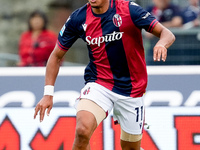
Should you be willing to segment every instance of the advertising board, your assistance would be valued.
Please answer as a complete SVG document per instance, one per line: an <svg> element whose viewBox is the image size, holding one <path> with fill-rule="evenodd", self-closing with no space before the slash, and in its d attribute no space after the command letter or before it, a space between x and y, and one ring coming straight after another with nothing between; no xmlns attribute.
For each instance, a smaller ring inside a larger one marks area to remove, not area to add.
<svg viewBox="0 0 200 150"><path fill-rule="evenodd" d="M47 115L42 123L39 122L39 118L33 119L34 108L37 103L42 97L43 93L45 68L40 68L0 68L0 149L13 150L42 150L46 149L51 150L70 150L72 146L73 142L75 127L75 117L76 113L73 107L76 98L79 97L80 90L84 85L83 75L84 71L84 67L61 67L56 83L55 87L54 106L49 117ZM146 150L200 150L200 111L199 107L200 97L200 67L196 66L166 66L164 67L148 67L148 84L147 91L144 98L146 108L145 111L145 121L147 124L143 133L142 148ZM91 141L91 150L120 150L120 129L119 125L113 125L112 112L99 126L93 135Z"/></svg>

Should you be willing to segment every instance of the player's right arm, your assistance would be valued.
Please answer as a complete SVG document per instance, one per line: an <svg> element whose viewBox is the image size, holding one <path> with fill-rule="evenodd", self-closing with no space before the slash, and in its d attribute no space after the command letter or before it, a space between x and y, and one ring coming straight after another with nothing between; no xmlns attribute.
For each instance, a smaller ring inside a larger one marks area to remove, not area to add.
<svg viewBox="0 0 200 150"><path fill-rule="evenodd" d="M50 85L54 86L58 73L60 66L60 64L64 55L65 55L66 51L61 50L57 45L56 45L48 60L46 68L45 83L45 85ZM53 104L53 96L49 95L44 95L43 97L38 103L35 108L35 110L34 119L35 119L39 111L40 119L40 121L43 121L45 113L45 110L48 109L47 112L47 114L48 116L52 108Z"/></svg>
<svg viewBox="0 0 200 150"><path fill-rule="evenodd" d="M38 111L40 116L40 121L43 121L45 113L46 108L47 110L47 114L48 116L50 112L53 105L53 96L51 96L54 90L52 90L56 80L62 59L65 54L68 50L79 37L79 29L82 23L76 23L80 20L78 16L77 18L77 12L79 12L79 10L76 11L72 13L72 14L67 20L59 33L57 43L55 47L48 60L46 68L45 82L45 86L48 85L50 85L48 89L44 91L48 91L48 92L44 92L44 96L43 97L38 103L35 108L35 111L34 118L36 118ZM51 94L49 94L49 91L50 91Z"/></svg>
<svg viewBox="0 0 200 150"><path fill-rule="evenodd" d="M61 62L63 57L67 51L64 51L60 49L57 45L56 43L56 45L48 60L46 68L45 83L45 85L52 85L54 86L60 66Z"/></svg>

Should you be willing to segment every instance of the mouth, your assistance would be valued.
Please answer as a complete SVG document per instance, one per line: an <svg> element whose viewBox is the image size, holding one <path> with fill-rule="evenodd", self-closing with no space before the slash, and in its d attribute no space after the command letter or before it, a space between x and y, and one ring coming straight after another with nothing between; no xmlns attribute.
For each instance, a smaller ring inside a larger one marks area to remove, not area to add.
<svg viewBox="0 0 200 150"><path fill-rule="evenodd" d="M95 3L97 1L95 0L90 0L91 3Z"/></svg>

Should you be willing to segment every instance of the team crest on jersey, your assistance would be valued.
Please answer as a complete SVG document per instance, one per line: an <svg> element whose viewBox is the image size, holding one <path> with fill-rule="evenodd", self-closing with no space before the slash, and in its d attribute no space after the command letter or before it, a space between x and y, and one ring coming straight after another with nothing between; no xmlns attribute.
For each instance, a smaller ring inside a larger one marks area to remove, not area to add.
<svg viewBox="0 0 200 150"><path fill-rule="evenodd" d="M120 15L119 14L115 14L113 17L113 22L116 27L120 27L122 24L122 19Z"/></svg>

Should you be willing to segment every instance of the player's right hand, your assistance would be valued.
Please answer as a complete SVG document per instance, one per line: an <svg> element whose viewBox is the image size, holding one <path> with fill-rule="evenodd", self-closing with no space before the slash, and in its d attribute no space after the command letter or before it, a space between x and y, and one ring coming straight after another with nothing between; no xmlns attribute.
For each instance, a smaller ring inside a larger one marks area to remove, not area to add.
<svg viewBox="0 0 200 150"><path fill-rule="evenodd" d="M35 119L39 111L40 118L40 122L42 122L44 118L46 108L47 110L47 115L49 116L51 110L53 105L53 96L45 95L38 103L35 108L34 119Z"/></svg>

